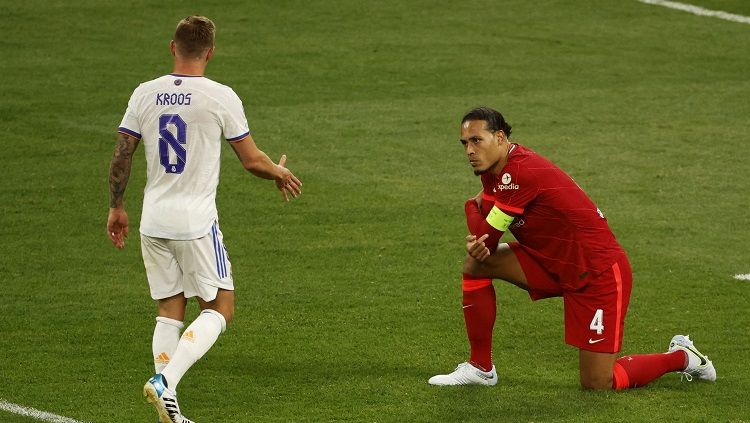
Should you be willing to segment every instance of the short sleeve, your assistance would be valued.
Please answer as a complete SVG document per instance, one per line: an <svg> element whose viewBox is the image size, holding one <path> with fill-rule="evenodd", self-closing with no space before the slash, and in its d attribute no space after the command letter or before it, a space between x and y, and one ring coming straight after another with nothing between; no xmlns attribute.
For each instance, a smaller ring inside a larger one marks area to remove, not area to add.
<svg viewBox="0 0 750 423"><path fill-rule="evenodd" d="M221 119L223 135L228 142L235 142L243 139L250 134L248 123L241 100L234 91L230 90L230 94L228 97L223 109L223 115Z"/></svg>
<svg viewBox="0 0 750 423"><path fill-rule="evenodd" d="M516 216L523 214L527 205L538 195L539 190L536 181L532 172L516 163L510 163L498 177L495 188L495 204L499 209Z"/></svg>
<svg viewBox="0 0 750 423"><path fill-rule="evenodd" d="M136 89L131 96L128 102L128 105L124 116L118 128L118 132L124 133L140 139L142 138L140 125L138 117L137 102L137 95L138 89Z"/></svg>

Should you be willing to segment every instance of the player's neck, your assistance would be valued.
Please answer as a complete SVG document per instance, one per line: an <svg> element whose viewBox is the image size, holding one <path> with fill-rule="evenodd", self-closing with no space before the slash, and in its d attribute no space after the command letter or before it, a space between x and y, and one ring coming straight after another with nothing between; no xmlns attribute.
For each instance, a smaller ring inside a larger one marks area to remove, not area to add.
<svg viewBox="0 0 750 423"><path fill-rule="evenodd" d="M501 172L507 163L507 158L502 158L492 166L489 170L490 173L496 176L500 175Z"/></svg>
<svg viewBox="0 0 750 423"><path fill-rule="evenodd" d="M207 62L203 61L191 61L175 60L173 69L172 73L181 75L194 76L202 76L204 75Z"/></svg>
<svg viewBox="0 0 750 423"><path fill-rule="evenodd" d="M512 146L511 143L504 143L506 144L500 148L504 151L501 155L499 159L489 170L490 173L496 176L500 175L501 171L505 166L507 164L511 149Z"/></svg>

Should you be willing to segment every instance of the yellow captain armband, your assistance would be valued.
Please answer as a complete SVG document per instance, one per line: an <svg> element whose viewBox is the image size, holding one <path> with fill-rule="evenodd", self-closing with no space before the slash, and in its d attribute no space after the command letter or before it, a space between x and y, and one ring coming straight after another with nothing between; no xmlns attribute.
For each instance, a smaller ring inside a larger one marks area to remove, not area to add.
<svg viewBox="0 0 750 423"><path fill-rule="evenodd" d="M509 215L505 213L496 206L494 206L491 210L486 218L486 220L491 226L500 231L506 231L513 221L514 217Z"/></svg>

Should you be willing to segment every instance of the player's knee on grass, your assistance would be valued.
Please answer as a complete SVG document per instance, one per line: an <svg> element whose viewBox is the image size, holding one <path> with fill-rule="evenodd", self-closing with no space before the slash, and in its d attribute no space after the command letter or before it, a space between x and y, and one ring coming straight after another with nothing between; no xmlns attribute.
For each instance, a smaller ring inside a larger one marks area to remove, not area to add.
<svg viewBox="0 0 750 423"><path fill-rule="evenodd" d="M580 376L580 384L583 389L594 390L608 390L612 389L613 383L613 374L583 374L583 372Z"/></svg>
<svg viewBox="0 0 750 423"><path fill-rule="evenodd" d="M612 389L614 373L614 364L618 354L597 352L579 349L579 364L580 384L583 389L604 390Z"/></svg>

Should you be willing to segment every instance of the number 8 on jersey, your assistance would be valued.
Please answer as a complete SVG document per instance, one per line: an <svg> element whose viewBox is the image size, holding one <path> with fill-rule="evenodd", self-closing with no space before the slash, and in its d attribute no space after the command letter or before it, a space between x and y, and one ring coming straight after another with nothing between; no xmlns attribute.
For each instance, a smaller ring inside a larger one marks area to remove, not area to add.
<svg viewBox="0 0 750 423"><path fill-rule="evenodd" d="M185 167L187 152L185 147L187 138L186 131L187 125L183 119L177 114L164 114L159 117L159 147L160 163L165 169L166 173L174 173L179 174L183 172ZM171 163L169 150L170 146L176 157L178 163ZM170 130L169 125L171 124L176 130L176 137Z"/></svg>

